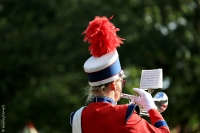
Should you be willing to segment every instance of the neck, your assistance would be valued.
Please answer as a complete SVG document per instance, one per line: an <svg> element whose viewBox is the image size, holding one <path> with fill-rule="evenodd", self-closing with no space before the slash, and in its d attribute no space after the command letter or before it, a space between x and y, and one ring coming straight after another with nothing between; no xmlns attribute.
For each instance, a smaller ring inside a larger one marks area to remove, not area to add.
<svg viewBox="0 0 200 133"><path fill-rule="evenodd" d="M107 97L110 97L111 98L116 102L114 91L110 91L107 95Z"/></svg>
<svg viewBox="0 0 200 133"><path fill-rule="evenodd" d="M94 95L98 97L99 96L108 97L112 99L116 102L117 102L115 98L115 94L114 91L110 91L105 93L101 94L103 93Z"/></svg>

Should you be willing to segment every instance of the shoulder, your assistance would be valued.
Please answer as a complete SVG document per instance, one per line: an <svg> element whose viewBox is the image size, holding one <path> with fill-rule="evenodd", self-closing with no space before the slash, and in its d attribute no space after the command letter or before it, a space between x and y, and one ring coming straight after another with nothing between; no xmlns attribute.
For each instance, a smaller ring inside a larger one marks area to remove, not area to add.
<svg viewBox="0 0 200 133"><path fill-rule="evenodd" d="M140 111L139 106L138 106L134 104L129 104L126 111L125 122L126 123L127 122L134 112L138 114L139 114Z"/></svg>

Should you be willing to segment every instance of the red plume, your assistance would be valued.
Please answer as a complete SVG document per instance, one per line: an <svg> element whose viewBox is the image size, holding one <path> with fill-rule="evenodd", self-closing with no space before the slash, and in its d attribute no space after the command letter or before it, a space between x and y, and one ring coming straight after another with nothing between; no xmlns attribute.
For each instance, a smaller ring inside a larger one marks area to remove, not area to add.
<svg viewBox="0 0 200 133"><path fill-rule="evenodd" d="M120 30L120 29L115 27L109 20L112 19L113 16L110 18L96 16L94 20L89 22L89 24L87 28L82 34L85 34L84 41L90 43L89 50L93 57L99 57L105 54L115 50L116 48L120 46L120 44L123 44L122 40L124 40L124 39L117 36L116 32Z"/></svg>

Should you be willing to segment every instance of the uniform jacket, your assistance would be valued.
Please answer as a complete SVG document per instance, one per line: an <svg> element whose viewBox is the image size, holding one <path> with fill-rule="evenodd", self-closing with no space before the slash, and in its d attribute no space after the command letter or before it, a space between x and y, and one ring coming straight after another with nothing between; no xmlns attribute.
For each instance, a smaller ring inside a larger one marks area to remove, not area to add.
<svg viewBox="0 0 200 133"><path fill-rule="evenodd" d="M157 110L153 109L152 109L148 112L150 116L151 124L149 123L138 115L139 111L139 107L133 104L120 105L116 105L114 101L110 98L106 97L95 97L91 103L83 109L82 113L81 118L82 133L170 133L170 131L166 122L162 116ZM74 112L72 112L70 117L71 119L70 121L72 125Z"/></svg>

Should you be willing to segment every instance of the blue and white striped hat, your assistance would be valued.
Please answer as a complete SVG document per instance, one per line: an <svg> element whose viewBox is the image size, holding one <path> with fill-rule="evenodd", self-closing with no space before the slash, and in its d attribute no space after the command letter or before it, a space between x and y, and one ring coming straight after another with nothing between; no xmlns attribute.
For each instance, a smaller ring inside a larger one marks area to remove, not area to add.
<svg viewBox="0 0 200 133"><path fill-rule="evenodd" d="M97 58L93 56L88 59L85 63L84 65L84 69L88 77L89 83L92 86L97 86L102 85L108 83L117 79L121 76L124 76L123 71L121 68L118 52L116 50L113 52L111 52L102 56L98 58Z"/></svg>

